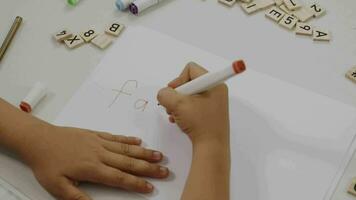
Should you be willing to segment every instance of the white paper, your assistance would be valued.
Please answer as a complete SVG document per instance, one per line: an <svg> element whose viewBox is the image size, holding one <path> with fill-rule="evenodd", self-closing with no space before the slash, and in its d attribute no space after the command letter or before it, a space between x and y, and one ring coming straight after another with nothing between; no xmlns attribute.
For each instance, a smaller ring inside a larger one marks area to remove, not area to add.
<svg viewBox="0 0 356 200"><path fill-rule="evenodd" d="M279 200L322 199L327 191L348 148L356 130L356 109L328 98L252 70L246 61L248 70L243 74L229 81L232 159L231 192L231 199L252 200ZM134 135L142 138L148 147L159 149L169 158L167 165L175 175L166 180L150 180L156 187L155 193L145 197L149 199L179 199L188 173L191 160L191 145L189 139L176 126L169 123L164 110L156 104L156 96L158 89L165 86L171 79L175 78L189 61L195 61L210 70L217 70L229 65L233 61L228 61L159 33L140 27L130 28L116 42L90 77L77 92L59 116L55 123L107 131L117 134ZM86 190L97 200L112 200L124 193L103 187L92 186Z"/></svg>

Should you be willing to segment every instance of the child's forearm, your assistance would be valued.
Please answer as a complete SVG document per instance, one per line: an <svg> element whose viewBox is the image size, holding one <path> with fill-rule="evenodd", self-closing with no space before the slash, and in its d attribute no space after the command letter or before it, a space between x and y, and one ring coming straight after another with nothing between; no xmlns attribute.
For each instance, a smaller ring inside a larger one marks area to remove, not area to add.
<svg viewBox="0 0 356 200"><path fill-rule="evenodd" d="M194 145L193 150L193 155L192 164L190 172L183 194L181 198L183 200L217 200L215 199L224 200L229 200L229 187L230 165L230 148L228 140L223 140L219 141L213 140L211 141L204 141Z"/></svg>
<svg viewBox="0 0 356 200"><path fill-rule="evenodd" d="M40 130L50 126L49 124L34 117L29 114L23 112L13 106L0 98L0 146L4 146L18 153L24 149L28 144L29 146L30 138L35 134L37 134Z"/></svg>

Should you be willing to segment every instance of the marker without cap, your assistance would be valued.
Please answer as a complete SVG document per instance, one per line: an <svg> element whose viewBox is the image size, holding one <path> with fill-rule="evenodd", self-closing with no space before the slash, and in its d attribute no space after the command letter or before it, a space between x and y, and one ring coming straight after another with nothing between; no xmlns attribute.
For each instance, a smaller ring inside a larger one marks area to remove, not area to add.
<svg viewBox="0 0 356 200"><path fill-rule="evenodd" d="M174 89L178 92L185 95L191 95L200 93L208 90L222 83L232 77L243 72L246 69L245 64L243 60L238 60L233 63L232 66L230 66L220 71L205 74Z"/></svg>

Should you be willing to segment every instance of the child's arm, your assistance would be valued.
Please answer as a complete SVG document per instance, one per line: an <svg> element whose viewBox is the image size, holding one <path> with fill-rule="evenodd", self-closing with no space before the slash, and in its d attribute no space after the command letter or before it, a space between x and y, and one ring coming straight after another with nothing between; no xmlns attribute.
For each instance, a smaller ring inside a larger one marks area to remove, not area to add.
<svg viewBox="0 0 356 200"><path fill-rule="evenodd" d="M169 119L172 123L176 123L191 139L193 146L193 158L190 172L181 200L229 200L229 194L230 158L229 129L228 98L228 91L226 85L222 84L208 91L198 95L186 96L179 94L173 89L207 72L205 69L193 63L189 63L179 77L169 83L169 87L161 90L157 97L161 105L165 107L169 115Z"/></svg>
<svg viewBox="0 0 356 200"><path fill-rule="evenodd" d="M55 126L38 119L29 114L23 112L9 104L0 98L0 146L4 146L11 150L15 151L19 156L23 158L33 171L37 179L43 187L58 199L67 200L75 199L86 200L91 198L77 188L78 182L92 182L139 192L146 193L153 191L153 186L139 176L144 176L158 178L163 178L168 176L168 169L155 164L163 159L161 153L140 147L141 140L133 137L117 136L106 133L74 128Z"/></svg>

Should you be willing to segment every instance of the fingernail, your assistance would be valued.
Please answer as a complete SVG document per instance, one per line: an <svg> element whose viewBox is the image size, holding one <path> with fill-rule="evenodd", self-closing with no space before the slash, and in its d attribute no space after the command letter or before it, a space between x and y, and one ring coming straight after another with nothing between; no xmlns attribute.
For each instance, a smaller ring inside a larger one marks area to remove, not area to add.
<svg viewBox="0 0 356 200"><path fill-rule="evenodd" d="M149 183L146 183L146 185L147 189L152 190L153 189L153 185Z"/></svg>
<svg viewBox="0 0 356 200"><path fill-rule="evenodd" d="M138 143L141 143L141 139L137 137L130 137L131 139Z"/></svg>
<svg viewBox="0 0 356 200"><path fill-rule="evenodd" d="M160 167L160 174L162 175L166 175L168 172L168 168L164 167Z"/></svg>
<svg viewBox="0 0 356 200"><path fill-rule="evenodd" d="M162 154L159 152L153 152L153 158L156 160L158 160L162 158Z"/></svg>

